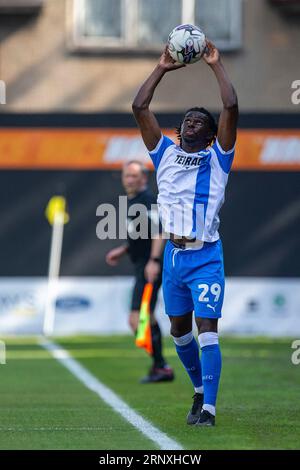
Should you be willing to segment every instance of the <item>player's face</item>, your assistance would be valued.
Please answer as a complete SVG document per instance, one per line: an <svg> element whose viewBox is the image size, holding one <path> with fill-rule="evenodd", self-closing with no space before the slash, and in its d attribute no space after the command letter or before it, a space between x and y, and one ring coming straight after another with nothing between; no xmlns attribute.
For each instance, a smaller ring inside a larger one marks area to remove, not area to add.
<svg viewBox="0 0 300 470"><path fill-rule="evenodd" d="M200 112L196 111L191 111L186 114L183 121L181 129L181 134L183 139L187 142L194 142L208 140L208 136L211 132L208 117Z"/></svg>
<svg viewBox="0 0 300 470"><path fill-rule="evenodd" d="M137 163L133 163L128 165L123 168L122 177L122 182L125 189L127 195L134 195L141 191L145 187L146 183L146 178L141 169L140 165L136 164Z"/></svg>

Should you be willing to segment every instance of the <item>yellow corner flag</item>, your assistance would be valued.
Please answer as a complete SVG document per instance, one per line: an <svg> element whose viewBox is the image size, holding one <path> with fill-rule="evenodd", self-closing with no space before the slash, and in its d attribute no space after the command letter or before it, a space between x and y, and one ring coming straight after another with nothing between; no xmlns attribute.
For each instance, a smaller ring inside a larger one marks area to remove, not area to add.
<svg viewBox="0 0 300 470"><path fill-rule="evenodd" d="M151 283L147 283L144 288L141 305L139 319L139 323L136 338L136 346L143 348L150 354L154 353L153 352L152 343L151 329L150 320L150 303L152 295L153 290L153 286Z"/></svg>
<svg viewBox="0 0 300 470"><path fill-rule="evenodd" d="M64 217L64 224L68 223L69 219L69 215L66 211L66 199L62 196L53 196L49 201L45 211L45 215L50 225L53 225L57 214L62 214Z"/></svg>

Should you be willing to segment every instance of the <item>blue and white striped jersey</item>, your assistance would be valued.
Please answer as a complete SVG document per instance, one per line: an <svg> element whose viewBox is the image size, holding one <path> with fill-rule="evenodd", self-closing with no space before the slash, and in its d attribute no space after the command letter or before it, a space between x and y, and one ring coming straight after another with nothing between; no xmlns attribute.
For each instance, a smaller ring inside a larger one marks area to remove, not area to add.
<svg viewBox="0 0 300 470"><path fill-rule="evenodd" d="M159 193L158 198L158 204L161 221L165 232L209 242L215 241L219 239L218 229L219 225L219 212L224 200L225 190L234 155L234 148L226 153L217 141L210 147L197 153L188 153L163 134L155 149L149 152L157 172L157 181Z"/></svg>

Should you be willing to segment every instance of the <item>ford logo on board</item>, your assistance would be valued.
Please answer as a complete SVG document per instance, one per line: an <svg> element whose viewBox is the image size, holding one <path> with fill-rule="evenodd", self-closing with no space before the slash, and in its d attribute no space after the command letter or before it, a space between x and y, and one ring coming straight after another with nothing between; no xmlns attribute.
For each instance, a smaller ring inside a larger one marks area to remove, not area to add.
<svg viewBox="0 0 300 470"><path fill-rule="evenodd" d="M70 311L83 310L89 308L91 304L90 300L88 298L76 296L70 296L66 297L62 297L57 299L56 302L56 308L60 310L66 310Z"/></svg>

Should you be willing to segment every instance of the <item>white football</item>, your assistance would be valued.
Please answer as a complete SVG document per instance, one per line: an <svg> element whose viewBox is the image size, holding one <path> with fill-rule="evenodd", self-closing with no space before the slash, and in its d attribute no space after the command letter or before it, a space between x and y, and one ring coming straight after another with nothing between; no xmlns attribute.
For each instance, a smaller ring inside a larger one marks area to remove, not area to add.
<svg viewBox="0 0 300 470"><path fill-rule="evenodd" d="M205 35L201 29L193 25L189 24L180 25L173 29L169 36L168 41L168 49L171 56L175 61L184 64L191 64L196 62L200 60L205 50L206 46L206 39Z"/></svg>

